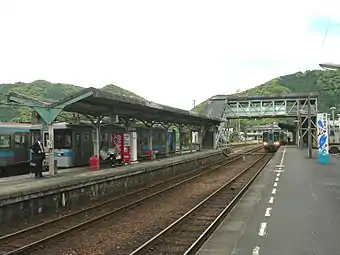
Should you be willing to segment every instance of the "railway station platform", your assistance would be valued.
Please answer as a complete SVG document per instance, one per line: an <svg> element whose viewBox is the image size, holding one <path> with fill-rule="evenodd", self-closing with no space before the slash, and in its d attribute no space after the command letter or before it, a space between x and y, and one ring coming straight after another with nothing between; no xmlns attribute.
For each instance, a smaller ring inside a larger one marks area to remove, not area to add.
<svg viewBox="0 0 340 255"><path fill-rule="evenodd" d="M329 254L340 254L340 219L339 215L340 209L340 157L330 155L330 165L320 165L316 163L316 151L313 152L313 159L308 159L306 150L300 150L294 146L286 146L281 148L257 179L225 219L196 254L201 255L218 255L222 254L243 255L249 254L258 255L316 254L320 255Z"/></svg>
<svg viewBox="0 0 340 255"><path fill-rule="evenodd" d="M60 209L71 209L75 206L92 203L90 202L108 195L113 194L130 192L137 187L141 186L153 181L160 181L164 178L168 178L181 173L192 170L203 165L212 163L225 157L224 152L221 150L206 149L201 151L158 160L143 162L132 165L99 170L90 170L88 167L59 170L58 176L51 176L46 172L43 173L46 178L36 179L31 174L0 178L0 224L4 222L10 222L18 218L29 218L39 214L58 211ZM241 150L238 147L235 151Z"/></svg>

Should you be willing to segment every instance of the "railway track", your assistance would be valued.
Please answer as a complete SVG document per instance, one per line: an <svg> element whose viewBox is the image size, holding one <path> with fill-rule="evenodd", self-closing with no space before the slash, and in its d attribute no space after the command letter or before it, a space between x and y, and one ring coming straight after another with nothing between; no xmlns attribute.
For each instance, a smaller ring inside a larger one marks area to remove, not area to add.
<svg viewBox="0 0 340 255"><path fill-rule="evenodd" d="M160 255L163 254L178 254L191 255L195 254L202 245L225 217L238 200L244 193L271 158L273 155L263 155L256 160L249 166L232 179L210 195L181 217L134 251L129 255L154 254Z"/></svg>
<svg viewBox="0 0 340 255"><path fill-rule="evenodd" d="M56 238L61 237L76 230L90 225L100 220L113 215L126 209L174 188L215 170L242 158L244 154L250 154L262 149L262 145L238 154L233 155L209 165L200 168L194 171L177 176L165 181L157 183L153 185L133 192L124 196L112 199L66 215L10 234L0 237L0 254L4 255L25 254L39 248L45 243Z"/></svg>

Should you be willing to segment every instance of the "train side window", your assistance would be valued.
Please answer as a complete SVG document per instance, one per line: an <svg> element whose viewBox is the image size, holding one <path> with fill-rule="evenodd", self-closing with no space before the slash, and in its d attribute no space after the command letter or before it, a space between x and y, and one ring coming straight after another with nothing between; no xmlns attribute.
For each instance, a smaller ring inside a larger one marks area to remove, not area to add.
<svg viewBox="0 0 340 255"><path fill-rule="evenodd" d="M72 137L70 133L66 133L65 136L65 148L66 148L70 149L72 146Z"/></svg>
<svg viewBox="0 0 340 255"><path fill-rule="evenodd" d="M55 134L55 136L54 145L55 149L61 149L63 146L63 135L61 134Z"/></svg>
<svg viewBox="0 0 340 255"><path fill-rule="evenodd" d="M55 132L54 141L54 145L55 149L71 149L72 147L72 135L71 131L67 130L56 130Z"/></svg>
<svg viewBox="0 0 340 255"><path fill-rule="evenodd" d="M15 144L21 144L21 135L19 134L17 134L13 137L15 137Z"/></svg>
<svg viewBox="0 0 340 255"><path fill-rule="evenodd" d="M25 134L21 136L21 143L24 144L25 144L26 140L26 134Z"/></svg>
<svg viewBox="0 0 340 255"><path fill-rule="evenodd" d="M23 145L21 141L22 137L22 135L20 134L14 134L14 147L19 149L23 147Z"/></svg>
<svg viewBox="0 0 340 255"><path fill-rule="evenodd" d="M0 148L10 148L11 146L11 139L9 135L0 135Z"/></svg>

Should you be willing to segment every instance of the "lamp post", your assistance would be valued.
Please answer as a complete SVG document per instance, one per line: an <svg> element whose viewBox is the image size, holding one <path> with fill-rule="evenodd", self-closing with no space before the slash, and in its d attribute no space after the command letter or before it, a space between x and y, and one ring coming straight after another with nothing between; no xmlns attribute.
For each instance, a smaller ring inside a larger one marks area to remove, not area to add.
<svg viewBox="0 0 340 255"><path fill-rule="evenodd" d="M330 109L332 113L333 127L333 143L335 143L335 112L334 112L336 109L337 108L333 106L333 107L330 108Z"/></svg>
<svg viewBox="0 0 340 255"><path fill-rule="evenodd" d="M308 95L308 133L307 131L308 139L308 158L312 158L312 141L311 124L311 110L310 93L310 83L309 76L310 76L308 71L307 76L307 81Z"/></svg>

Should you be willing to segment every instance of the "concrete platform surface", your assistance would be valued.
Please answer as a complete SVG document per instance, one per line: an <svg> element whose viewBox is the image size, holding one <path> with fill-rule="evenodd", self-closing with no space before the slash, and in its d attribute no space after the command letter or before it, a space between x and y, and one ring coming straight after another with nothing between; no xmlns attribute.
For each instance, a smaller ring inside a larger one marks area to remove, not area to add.
<svg viewBox="0 0 340 255"><path fill-rule="evenodd" d="M288 146L281 148L237 205L198 252L199 255L218 255L223 254L244 255L248 254L259 255L281 255L340 254L340 157L330 156L330 165L317 165L314 151L314 159L308 159L306 150L302 151L293 146Z"/></svg>
<svg viewBox="0 0 340 255"><path fill-rule="evenodd" d="M172 165L180 162L215 154L220 152L213 150L203 150L199 152L185 154L163 159L157 159L153 161L142 162L138 164L113 168L98 170L91 170L87 167L78 168L74 168L59 170L57 176L49 176L48 172L43 172L45 178L36 180L32 174L0 178L0 205L2 204L1 200L26 194L46 191L74 184L99 180L105 178L116 178L144 171L149 171L163 167L168 165Z"/></svg>

